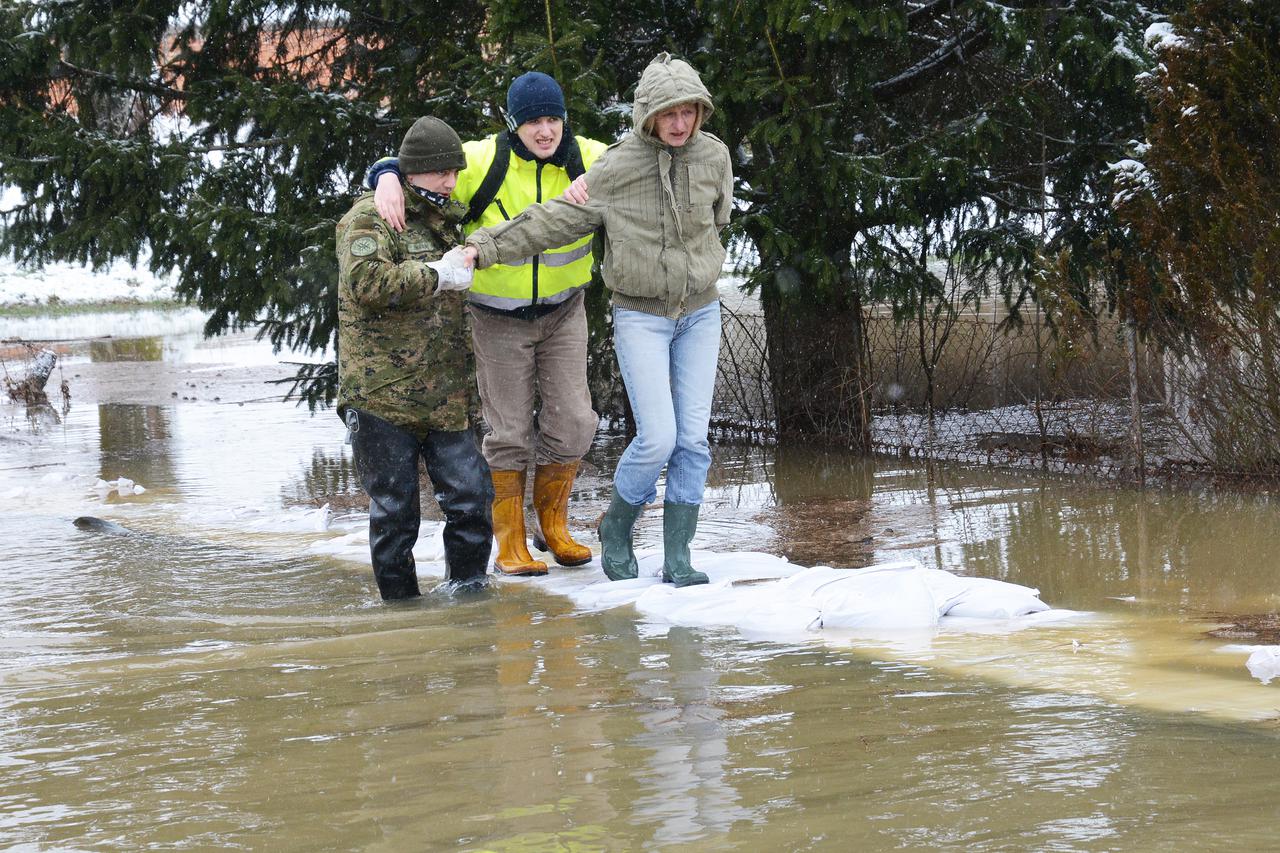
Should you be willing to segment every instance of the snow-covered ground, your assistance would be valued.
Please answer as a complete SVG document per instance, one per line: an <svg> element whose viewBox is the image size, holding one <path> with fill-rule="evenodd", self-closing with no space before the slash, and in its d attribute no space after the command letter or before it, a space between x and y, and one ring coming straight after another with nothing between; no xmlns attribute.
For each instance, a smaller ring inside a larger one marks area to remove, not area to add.
<svg viewBox="0 0 1280 853"><path fill-rule="evenodd" d="M0 305L44 305L55 303L124 302L130 301L143 302L173 299L173 282L168 276L159 277L149 272L144 258L137 266L121 260L97 271L85 265L58 263L39 268L22 267L9 255L0 259ZM21 201L21 196L13 187L0 187L0 210L10 210Z"/></svg>
<svg viewBox="0 0 1280 853"><path fill-rule="evenodd" d="M0 305L39 305L99 302L147 302L174 299L172 281L166 277L157 277L142 267L136 267L126 262L117 262L106 268L96 271L89 267L69 264L55 264L39 269L23 268L7 257L0 259Z"/></svg>

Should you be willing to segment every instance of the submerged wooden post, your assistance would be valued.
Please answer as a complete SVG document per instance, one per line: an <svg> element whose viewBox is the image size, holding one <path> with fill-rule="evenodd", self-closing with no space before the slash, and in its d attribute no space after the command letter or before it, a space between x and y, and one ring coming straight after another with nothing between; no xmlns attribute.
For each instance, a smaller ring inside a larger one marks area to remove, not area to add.
<svg viewBox="0 0 1280 853"><path fill-rule="evenodd" d="M31 348L34 356L32 365L23 379L15 383L6 377L5 381L10 399L31 403L45 403L47 399L44 389L57 361L57 354L51 350Z"/></svg>
<svg viewBox="0 0 1280 853"><path fill-rule="evenodd" d="M1125 321L1125 338L1129 377L1131 423L1130 427L1132 444L1135 455L1137 477L1140 484L1145 484L1145 458L1142 429L1141 405L1137 353L1137 336L1136 325L1132 319Z"/></svg>

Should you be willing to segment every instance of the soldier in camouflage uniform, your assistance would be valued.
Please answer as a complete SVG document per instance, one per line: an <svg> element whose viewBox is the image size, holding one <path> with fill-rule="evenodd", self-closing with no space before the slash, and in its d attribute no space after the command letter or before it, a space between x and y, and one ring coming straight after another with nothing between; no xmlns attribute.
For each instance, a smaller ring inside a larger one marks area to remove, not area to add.
<svg viewBox="0 0 1280 853"><path fill-rule="evenodd" d="M400 151L407 200L407 228L400 234L390 229L377 214L371 192L361 196L337 225L337 254L339 262L338 412L347 424L359 478L370 499L370 546L374 574L384 601L419 595L413 552L420 524L418 458L422 456L446 519L443 536L448 579L458 584L483 586L492 543L491 508L493 493L489 469L468 426L475 381L470 332L464 306L472 272L459 261L459 224L466 207L448 198L465 163L459 138L443 121L428 117L417 120L405 136Z"/></svg>

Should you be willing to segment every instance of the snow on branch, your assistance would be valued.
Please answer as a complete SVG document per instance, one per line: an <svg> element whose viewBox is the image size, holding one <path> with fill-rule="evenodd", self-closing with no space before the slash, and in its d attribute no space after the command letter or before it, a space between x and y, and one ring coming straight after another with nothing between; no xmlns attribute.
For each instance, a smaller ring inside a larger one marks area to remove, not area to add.
<svg viewBox="0 0 1280 853"><path fill-rule="evenodd" d="M918 62L896 76L872 85L872 94L879 98L893 97L936 77L953 65L964 61L967 55L982 47L991 37L990 31L977 22L970 22L959 34Z"/></svg>

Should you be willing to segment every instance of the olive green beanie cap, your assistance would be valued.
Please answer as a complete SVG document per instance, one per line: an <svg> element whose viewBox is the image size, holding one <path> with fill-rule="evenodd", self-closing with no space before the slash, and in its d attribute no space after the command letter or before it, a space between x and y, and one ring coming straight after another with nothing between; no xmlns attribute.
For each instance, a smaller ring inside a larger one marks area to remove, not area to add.
<svg viewBox="0 0 1280 853"><path fill-rule="evenodd" d="M467 167L459 136L447 123L434 117L427 116L417 119L403 138L398 154L400 174L407 175L454 169L460 170Z"/></svg>

